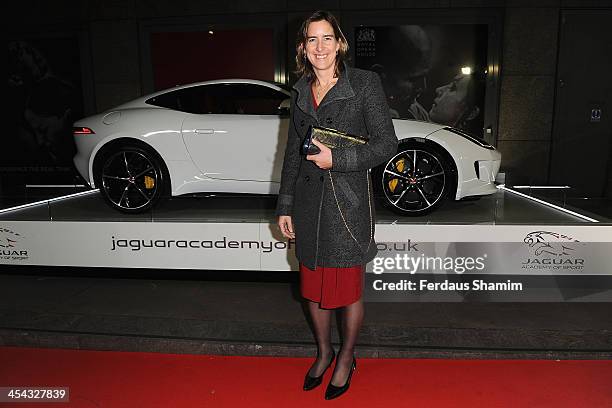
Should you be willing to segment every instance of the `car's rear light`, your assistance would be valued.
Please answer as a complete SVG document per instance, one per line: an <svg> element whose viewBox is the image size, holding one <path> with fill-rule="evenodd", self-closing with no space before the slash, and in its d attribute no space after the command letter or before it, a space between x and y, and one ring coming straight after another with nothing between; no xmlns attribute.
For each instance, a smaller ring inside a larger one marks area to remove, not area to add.
<svg viewBox="0 0 612 408"><path fill-rule="evenodd" d="M95 133L92 129L85 127L73 127L72 130L73 135L82 135L95 134Z"/></svg>

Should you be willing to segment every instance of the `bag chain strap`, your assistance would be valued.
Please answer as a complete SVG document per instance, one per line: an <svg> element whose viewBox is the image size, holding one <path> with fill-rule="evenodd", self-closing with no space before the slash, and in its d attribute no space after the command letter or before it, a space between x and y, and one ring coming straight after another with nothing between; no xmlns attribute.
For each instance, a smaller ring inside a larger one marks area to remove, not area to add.
<svg viewBox="0 0 612 408"><path fill-rule="evenodd" d="M368 191L368 200L370 223L370 239L367 247L364 253L367 253L370 247L373 240L373 232L374 230L371 203L371 193L370 182L369 171L366 171L366 175ZM338 198L337 198L331 172L328 168L328 173L329 175L333 193L338 209L344 224L347 230L360 249L361 249L361 245L351 231L347 223L339 204Z"/></svg>

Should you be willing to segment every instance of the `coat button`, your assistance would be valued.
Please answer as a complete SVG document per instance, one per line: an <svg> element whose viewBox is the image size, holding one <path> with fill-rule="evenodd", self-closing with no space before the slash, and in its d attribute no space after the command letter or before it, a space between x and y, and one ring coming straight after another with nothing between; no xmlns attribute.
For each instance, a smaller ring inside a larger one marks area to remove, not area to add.
<svg viewBox="0 0 612 408"><path fill-rule="evenodd" d="M323 181L324 180L324 176L320 176L320 181Z"/></svg>
<svg viewBox="0 0 612 408"><path fill-rule="evenodd" d="M326 121L327 124L331 124L333 122L332 118L327 118Z"/></svg>
<svg viewBox="0 0 612 408"><path fill-rule="evenodd" d="M303 127L305 123L305 121L303 120L300 121L300 126Z"/></svg>
<svg viewBox="0 0 612 408"><path fill-rule="evenodd" d="M310 178L308 175L304 177L304 178L307 183L310 179Z"/></svg>

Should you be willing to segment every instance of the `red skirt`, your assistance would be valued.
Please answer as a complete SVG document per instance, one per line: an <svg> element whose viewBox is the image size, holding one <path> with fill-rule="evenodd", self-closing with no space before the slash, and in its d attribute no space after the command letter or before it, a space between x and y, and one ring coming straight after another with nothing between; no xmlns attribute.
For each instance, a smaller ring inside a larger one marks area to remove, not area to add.
<svg viewBox="0 0 612 408"><path fill-rule="evenodd" d="M312 270L300 263L300 273L301 293L303 297L314 302L320 303L320 307L327 309L342 307L349 305L357 301L361 298L363 290L363 266L359 265L351 267L325 267L317 266L316 270Z"/></svg>

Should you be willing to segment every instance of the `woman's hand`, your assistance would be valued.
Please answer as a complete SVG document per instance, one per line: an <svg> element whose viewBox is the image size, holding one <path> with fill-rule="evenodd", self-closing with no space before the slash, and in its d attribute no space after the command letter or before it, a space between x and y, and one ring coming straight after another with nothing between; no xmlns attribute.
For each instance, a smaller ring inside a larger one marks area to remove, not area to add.
<svg viewBox="0 0 612 408"><path fill-rule="evenodd" d="M278 217L278 224L280 228L282 234L287 238L291 239L295 239L295 235L293 227L292 216L282 215Z"/></svg>
<svg viewBox="0 0 612 408"><path fill-rule="evenodd" d="M307 155L305 159L312 161L320 168L325 170L332 168L332 156L331 149L314 138L313 137L312 141L320 150L319 154L313 155Z"/></svg>

